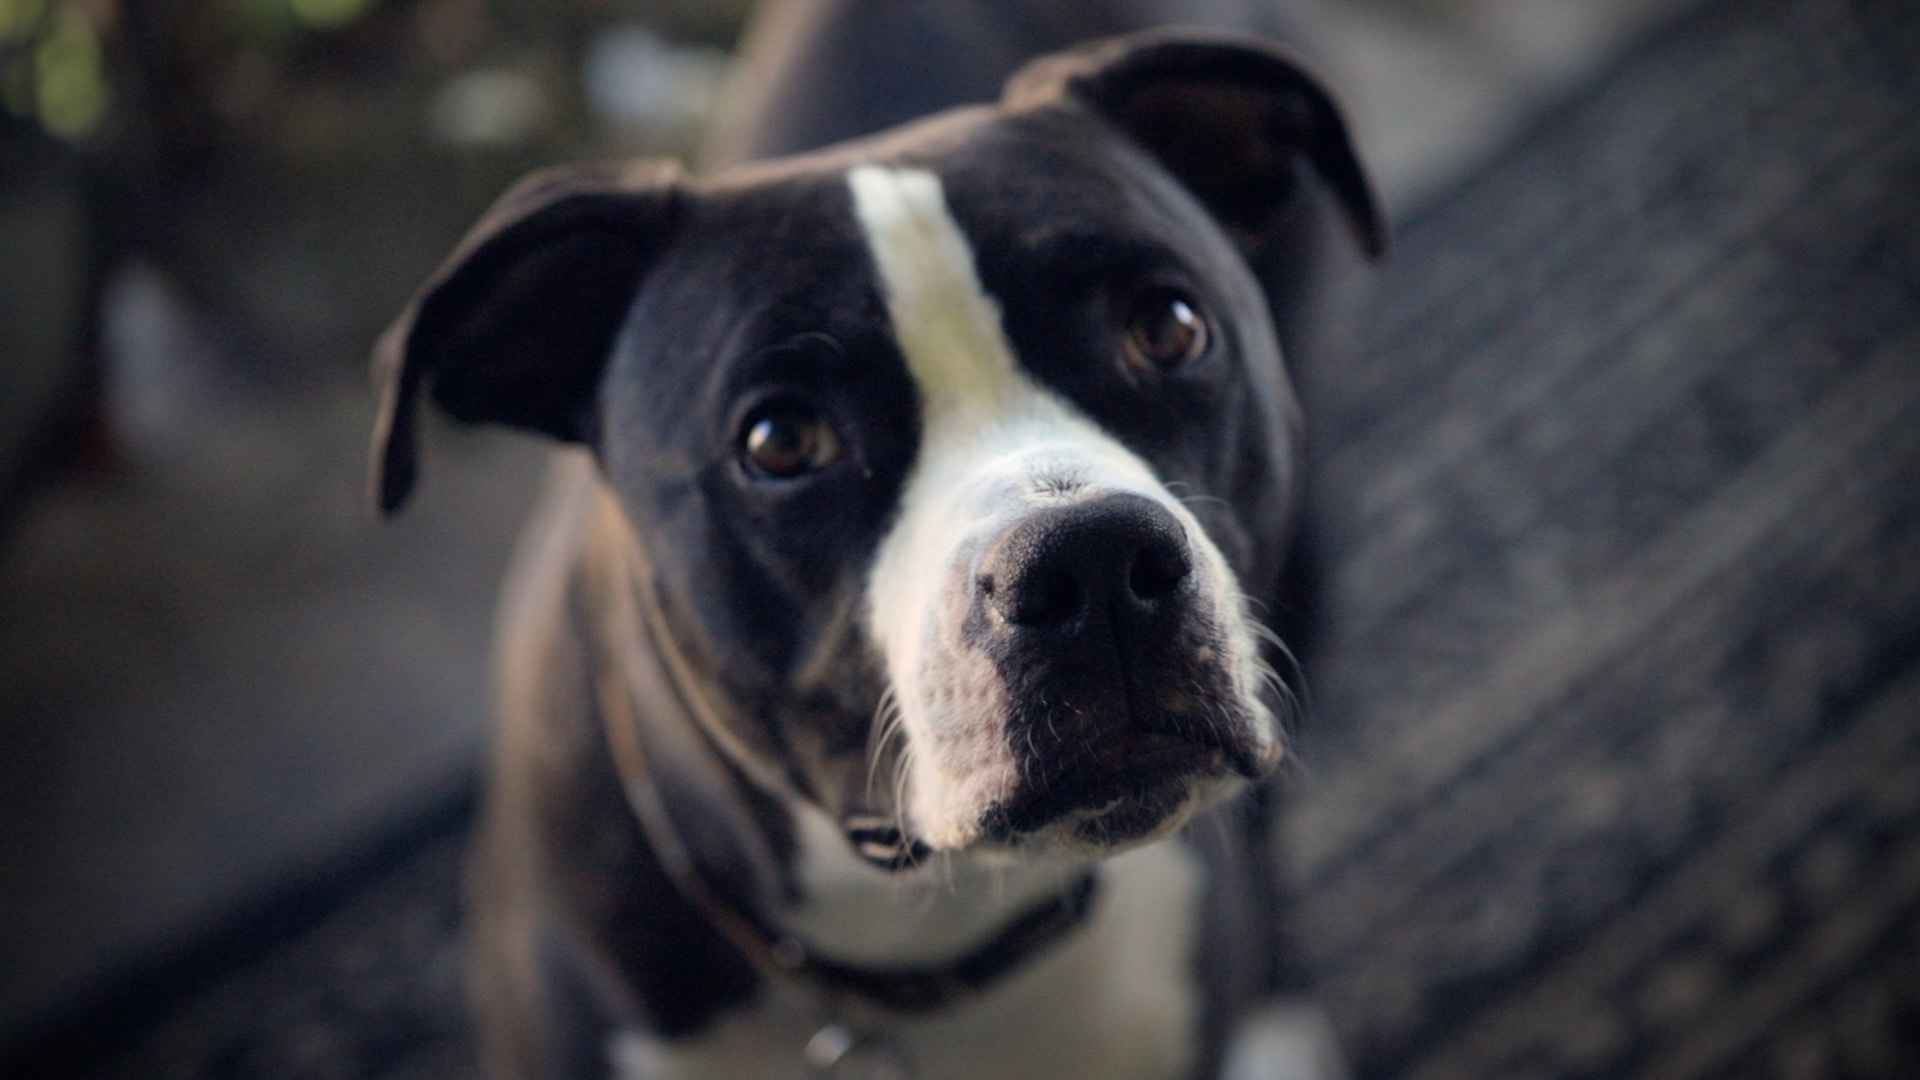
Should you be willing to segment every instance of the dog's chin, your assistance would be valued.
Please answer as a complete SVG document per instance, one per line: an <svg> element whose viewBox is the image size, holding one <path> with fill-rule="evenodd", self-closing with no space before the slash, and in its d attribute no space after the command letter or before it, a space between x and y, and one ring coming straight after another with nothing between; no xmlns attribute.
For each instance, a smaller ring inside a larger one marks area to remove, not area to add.
<svg viewBox="0 0 1920 1080"><path fill-rule="evenodd" d="M1221 714L1215 723L1195 726L1180 715L1134 717L1127 722L1062 733L1050 725L1038 738L1024 730L1019 717L975 725L978 741L957 743L974 753L945 761L940 754L907 755L902 780L908 810L898 819L918 851L959 853L995 860L1056 856L1099 858L1171 835L1201 811L1271 772L1283 755L1279 738L1261 738L1268 713L1251 703L1242 714Z"/></svg>
<svg viewBox="0 0 1920 1080"><path fill-rule="evenodd" d="M1000 843L1019 853L1056 854L1101 858L1169 836L1178 831L1208 799L1200 783L1190 781L1163 785L1147 792L1137 793L1099 805L1073 810L1036 829L1017 832L989 832Z"/></svg>
<svg viewBox="0 0 1920 1080"><path fill-rule="evenodd" d="M1173 834L1201 809L1240 788L1245 778L1228 764L1226 752L1218 748L1169 738L1133 741L1126 754L1126 767L1117 768L1091 754L1032 781L981 814L979 835L985 844L1019 855L1062 854L1102 857Z"/></svg>

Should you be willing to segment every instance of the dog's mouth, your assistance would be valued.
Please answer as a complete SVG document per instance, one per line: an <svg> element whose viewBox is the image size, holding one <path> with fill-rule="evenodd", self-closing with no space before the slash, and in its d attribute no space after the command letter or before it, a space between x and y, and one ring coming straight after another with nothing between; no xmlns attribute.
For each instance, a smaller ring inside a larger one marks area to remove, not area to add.
<svg viewBox="0 0 1920 1080"><path fill-rule="evenodd" d="M1011 796L989 808L982 817L981 837L992 844L1015 847L1046 843L1109 849L1156 837L1178 827L1209 791L1236 776L1256 776L1262 769L1250 756L1208 734L1136 731L1101 739L1055 756L1043 765L1030 768Z"/></svg>

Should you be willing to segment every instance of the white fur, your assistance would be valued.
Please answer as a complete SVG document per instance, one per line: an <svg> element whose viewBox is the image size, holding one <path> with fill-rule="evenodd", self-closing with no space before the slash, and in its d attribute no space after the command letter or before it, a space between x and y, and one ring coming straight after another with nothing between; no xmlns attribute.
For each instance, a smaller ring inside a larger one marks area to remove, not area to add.
<svg viewBox="0 0 1920 1080"><path fill-rule="evenodd" d="M929 171L864 165L848 173L856 211L881 277L895 334L920 393L923 419L920 454L906 486L897 523L881 543L868 586L871 629L893 685L905 745L904 812L911 830L937 850L963 849L978 841L981 812L1013 791L1018 769L1005 735L1006 692L989 661L960 640L961 622L970 601L973 567L983 545L1011 520L1038 508L1129 491L1165 505L1185 529L1200 581L1198 609L1215 620L1254 730L1246 733L1266 760L1279 756L1278 728L1259 701L1255 642L1235 578L1195 518L1166 489L1146 463L1066 402L1024 375L1003 332L997 308L978 280L971 249L948 208L939 178Z"/></svg>
<svg viewBox="0 0 1920 1080"><path fill-rule="evenodd" d="M924 1080L1164 1080L1188 1074L1196 1048L1198 1002L1195 987L1200 872L1195 855L1171 838L1123 853L1102 865L1102 886L1085 928L1002 980L978 999L924 1016L886 1017L884 1031L908 1047ZM802 1047L832 1016L818 995L802 984L783 981L697 1039L668 1041L637 1032L618 1035L609 1048L617 1076L643 1080L779 1080L797 1075ZM944 899L936 877L901 887L937 907L985 911L1004 921L1022 908L1023 887L998 891L991 874L977 878L978 866L962 870ZM844 907L836 919L869 919L876 927L894 924L900 909L879 891L843 883L833 902ZM814 837L804 841L808 861L816 855ZM932 929L938 918L913 920L921 929ZM823 953L842 958L814 940Z"/></svg>
<svg viewBox="0 0 1920 1080"><path fill-rule="evenodd" d="M842 828L823 811L807 803L795 809L799 842L797 868L803 901L788 916L787 927L813 949L837 960L878 967L945 963L1002 930L1018 914L1073 885L1085 865L1079 860L1046 855L1016 859L993 853L937 853L923 865L897 872L884 871L854 854Z"/></svg>

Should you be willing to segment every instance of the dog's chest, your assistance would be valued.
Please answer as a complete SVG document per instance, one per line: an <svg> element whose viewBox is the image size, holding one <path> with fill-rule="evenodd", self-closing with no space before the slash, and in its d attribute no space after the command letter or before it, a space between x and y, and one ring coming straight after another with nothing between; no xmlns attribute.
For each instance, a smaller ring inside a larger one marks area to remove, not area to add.
<svg viewBox="0 0 1920 1080"><path fill-rule="evenodd" d="M920 1080L974 1080L978 1078L1145 1080L1185 1076L1193 1065L1200 1014L1196 952L1202 872L1197 858L1175 838L1119 856L1103 865L1099 900L1083 928L977 998L931 1014L883 1019L877 1028L906 1047ZM666 1041L638 1031L617 1035L609 1047L615 1074L625 1080L781 1080L803 1077L802 1049L821 1027L836 1019L820 996L809 987L789 983L773 986L752 1005L691 1039Z"/></svg>

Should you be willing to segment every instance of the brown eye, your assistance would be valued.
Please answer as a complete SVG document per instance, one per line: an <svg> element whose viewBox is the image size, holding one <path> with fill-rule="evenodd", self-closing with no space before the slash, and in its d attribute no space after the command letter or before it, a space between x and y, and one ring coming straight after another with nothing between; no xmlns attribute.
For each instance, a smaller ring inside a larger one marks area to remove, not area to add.
<svg viewBox="0 0 1920 1080"><path fill-rule="evenodd" d="M842 447L832 428L818 413L803 404L787 402L763 407L749 415L742 429L740 451L753 470L773 478L790 479L821 469L838 459Z"/></svg>
<svg viewBox="0 0 1920 1080"><path fill-rule="evenodd" d="M1196 305L1182 294L1171 291L1160 291L1150 295L1134 309L1127 323L1124 350L1126 362L1138 370L1164 372L1176 370L1198 359L1208 348L1209 335L1207 323Z"/></svg>

